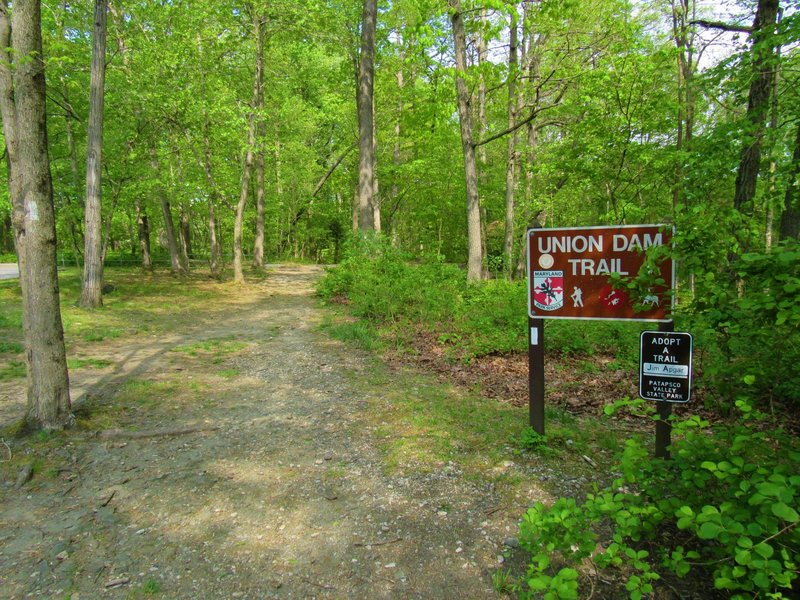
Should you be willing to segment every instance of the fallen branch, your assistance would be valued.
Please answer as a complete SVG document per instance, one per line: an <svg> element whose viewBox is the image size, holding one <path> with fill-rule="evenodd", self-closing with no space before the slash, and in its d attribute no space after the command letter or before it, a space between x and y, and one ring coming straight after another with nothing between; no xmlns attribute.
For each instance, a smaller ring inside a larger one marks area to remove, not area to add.
<svg viewBox="0 0 800 600"><path fill-rule="evenodd" d="M106 507L116 495L116 490L115 490L110 493L110 495L99 505L102 507Z"/></svg>
<svg viewBox="0 0 800 600"><path fill-rule="evenodd" d="M109 581L105 584L105 588L109 588L108 589L116 587L127 584L131 581L129 577L121 577L119 578L113 579Z"/></svg>
<svg viewBox="0 0 800 600"><path fill-rule="evenodd" d="M382 541L364 542L358 542L353 545L359 547L374 546L378 546L390 544L398 542L403 541L403 538L399 537L389 540Z"/></svg>
<svg viewBox="0 0 800 600"><path fill-rule="evenodd" d="M159 437L178 436L201 432L217 431L221 427L214 426L212 427L194 427L147 431L130 431L119 429L112 429L95 432L95 437L102 439L138 439Z"/></svg>

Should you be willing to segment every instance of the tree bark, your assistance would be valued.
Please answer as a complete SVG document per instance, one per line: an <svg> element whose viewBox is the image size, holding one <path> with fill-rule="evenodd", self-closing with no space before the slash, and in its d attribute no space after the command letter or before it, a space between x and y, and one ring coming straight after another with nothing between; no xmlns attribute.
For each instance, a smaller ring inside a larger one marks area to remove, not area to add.
<svg viewBox="0 0 800 600"><path fill-rule="evenodd" d="M751 34L752 44L751 54L753 77L749 90L746 117L745 141L741 152L735 185L734 206L738 211L748 214L752 212L752 203L755 197L761 159L761 154L766 122L770 107L769 101L775 75L774 55L776 46L768 39L774 35L779 7L779 0L759 0Z"/></svg>
<svg viewBox="0 0 800 600"><path fill-rule="evenodd" d="M514 269L513 260L514 223L516 173L518 130L514 130L507 142L506 184L505 197L504 267L507 277L511 278ZM516 114L519 101L516 88L516 80L518 73L518 59L517 52L518 48L517 21L516 8L511 16L510 33L508 96L508 128L513 128L516 122Z"/></svg>
<svg viewBox="0 0 800 600"><path fill-rule="evenodd" d="M180 248L182 261L187 272L189 271L189 261L192 256L191 239L191 219L190 210L185 203L182 203L180 207L180 214L179 218L180 222Z"/></svg>
<svg viewBox="0 0 800 600"><path fill-rule="evenodd" d="M689 29L689 23L694 16L695 8L694 0L671 0L673 37L677 51L677 70L676 74L678 103L676 149L678 157L675 180L672 192L673 200L673 211L684 198L683 189L683 158L681 154L686 146L691 142L693 136L694 114L694 95L693 84L695 64L694 59L694 46L693 37Z"/></svg>
<svg viewBox="0 0 800 600"><path fill-rule="evenodd" d="M783 212L782 212L779 231L780 239L796 238L800 237L800 123L798 123L796 134L789 180L785 192Z"/></svg>
<svg viewBox="0 0 800 600"><path fill-rule="evenodd" d="M357 97L357 103L359 130L359 172L358 195L359 227L361 231L373 230L375 225L373 209L374 201L375 154L373 101L374 91L374 60L377 13L377 0L364 0L363 5L362 24Z"/></svg>
<svg viewBox="0 0 800 600"><path fill-rule="evenodd" d="M454 36L456 67L456 89L464 162L467 204L468 249L467 276L468 281L479 281L482 277L483 256L481 244L481 221L476 160L472 132L472 119L470 107L470 94L464 78L467 69L466 54L466 37L460 0L449 0L451 11L451 22Z"/></svg>
<svg viewBox="0 0 800 600"><path fill-rule="evenodd" d="M145 271L152 271L153 269L150 245L150 233L149 220L147 215L141 204L141 201L138 197L135 202L136 219L140 253L141 253L142 267Z"/></svg>
<svg viewBox="0 0 800 600"><path fill-rule="evenodd" d="M105 66L107 22L107 0L95 0L92 61L91 65L89 114L87 135L88 140L86 175L85 228L84 266L81 293L79 304L85 308L94 308L102 306L103 261L102 242L102 157L103 135Z"/></svg>
<svg viewBox="0 0 800 600"><path fill-rule="evenodd" d="M254 245L253 266L257 269L263 269L264 265L265 216L265 158L263 150L259 150L256 159L256 228Z"/></svg>
<svg viewBox="0 0 800 600"><path fill-rule="evenodd" d="M12 203L15 238L19 261L23 311L23 327L28 375L26 422L34 428L60 429L73 423L60 304L57 270L55 217L47 138L45 77L42 48L40 3L34 0L15 0L11 16L6 0L0 0L0 106L9 167L9 186Z"/></svg>
<svg viewBox="0 0 800 600"><path fill-rule="evenodd" d="M171 272L175 275L186 275L180 256L180 252L178 244L169 200L164 185L160 179L160 167L156 149L151 147L151 166L154 172L156 186L156 190L162 210L164 220L165 234L167 239L171 262Z"/></svg>
<svg viewBox="0 0 800 600"><path fill-rule="evenodd" d="M80 269L80 260L83 255L82 247L84 243L75 215L71 198L74 196L80 206L80 181L74 132L73 127L73 113L67 109L65 113L65 132L68 150L72 189L66 195L66 204L65 215L67 227L70 233L70 242L74 255L76 266ZM66 104L69 105L66 83L62 79L62 95Z"/></svg>
<svg viewBox="0 0 800 600"><path fill-rule="evenodd" d="M217 236L217 226L215 212L218 196L217 186L213 174L212 158L208 116L206 115L204 123L204 153L203 166L209 191L208 200L208 223L210 247L210 272L212 277L219 278L221 274L221 254L220 243Z"/></svg>
<svg viewBox="0 0 800 600"><path fill-rule="evenodd" d="M379 189L379 180L377 166L377 128L373 122L373 187L371 203L372 203L373 223L373 230L378 233L382 231L381 208L381 199ZM373 106L372 111L375 115L375 103L373 94Z"/></svg>
<svg viewBox="0 0 800 600"><path fill-rule="evenodd" d="M256 226L253 257L253 266L257 269L263 269L264 265L265 214L265 152L262 141L259 146L256 158ZM258 77L258 87L255 105L257 115L257 122L256 131L259 138L264 138L264 124L261 116L264 106L264 68L263 31L261 31L261 41L257 41L257 70L261 73Z"/></svg>
<svg viewBox="0 0 800 600"><path fill-rule="evenodd" d="M247 146L243 170L239 200L237 204L234 225L234 233L233 250L234 282L239 284L244 283L242 247L244 213L248 196L250 192L250 184L252 176L257 123L256 114L256 108L258 104L258 99L263 79L263 17L253 14L253 31L256 42L256 66L253 85L253 95L250 112L248 116L248 129Z"/></svg>

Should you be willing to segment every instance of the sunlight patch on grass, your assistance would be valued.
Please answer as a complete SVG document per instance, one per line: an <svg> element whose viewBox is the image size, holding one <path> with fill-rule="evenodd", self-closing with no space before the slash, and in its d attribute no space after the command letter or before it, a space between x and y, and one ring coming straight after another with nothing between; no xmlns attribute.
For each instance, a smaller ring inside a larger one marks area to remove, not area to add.
<svg viewBox="0 0 800 600"><path fill-rule="evenodd" d="M77 357L75 358L68 358L67 363L69 369L92 368L96 368L100 369L105 368L114 364L113 362L108 360L95 358L83 358Z"/></svg>
<svg viewBox="0 0 800 600"><path fill-rule="evenodd" d="M26 377L26 366L23 361L11 360L0 368L0 381L17 379Z"/></svg>

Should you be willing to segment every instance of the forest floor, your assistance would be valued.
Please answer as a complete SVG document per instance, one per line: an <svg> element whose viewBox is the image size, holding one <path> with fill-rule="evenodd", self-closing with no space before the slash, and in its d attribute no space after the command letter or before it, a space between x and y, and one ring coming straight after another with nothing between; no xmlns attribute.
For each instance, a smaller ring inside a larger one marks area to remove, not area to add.
<svg viewBox="0 0 800 600"><path fill-rule="evenodd" d="M457 421L461 409L466 420L476 410L524 425L525 410L495 410L494 403L399 365L391 366L331 338L320 326L328 316L313 296L313 282L322 272L318 267L277 266L267 277L240 288L209 281L193 282L215 298L186 307L165 305L158 320L143 315L138 329L111 339L85 337L68 344L77 429L21 441L7 432L0 446L0 598L188 598L498 598L492 578L501 566L513 566L519 517L533 501L550 499L552 493L577 494L588 478L535 458L528 460L509 444L488 444L468 427L494 427L493 416L462 427ZM0 380L0 426L20 419L24 409L24 379ZM452 408L456 417L449 430L421 420L432 397ZM71 328L82 324L67 316Z"/></svg>

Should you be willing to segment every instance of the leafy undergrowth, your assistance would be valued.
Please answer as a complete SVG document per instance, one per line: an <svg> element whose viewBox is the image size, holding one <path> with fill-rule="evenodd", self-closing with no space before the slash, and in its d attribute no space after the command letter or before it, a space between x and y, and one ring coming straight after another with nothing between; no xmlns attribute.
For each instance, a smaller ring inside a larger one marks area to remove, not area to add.
<svg viewBox="0 0 800 600"><path fill-rule="evenodd" d="M683 320L697 328L696 389L706 405L679 406L673 417L672 460L653 460L649 444L654 406L635 399L639 325L558 323L547 326L547 401L577 421L563 420L543 439L529 430L514 432L517 445L541 458L569 456L580 430L586 459L599 458L611 480L565 493L553 503L538 502L523 514L519 543L529 554L523 571L497 571L495 588L531 598L586 598L600 591L603 596L640 598L663 594L689 598L792 598L800 563L800 517L796 508L800 485L800 450L796 436L786 434L798 421L791 417L799 383L794 358L800 309L788 299L798 288L796 268L800 254L789 244L764 257L750 257L742 267L741 276L765 280L765 288L748 279L748 289L723 296L723 283L715 284L716 304L696 300ZM497 281L468 285L456 268L433 261L414 264L379 240L360 241L346 261L323 281L319 289L322 297L345 304L349 315L335 325L336 335L370 349L380 349L395 368L407 363L438 373L441 377L518 407L527 403L525 284ZM608 432L622 422L633 423L628 439L600 450L603 439L620 440ZM412 411L436 421L441 410L437 401L423 402ZM773 298L750 294L765 289L777 290ZM777 341L769 332L776 327L787 334ZM593 417L608 414L605 431ZM560 467L565 476L576 466L565 461Z"/></svg>

